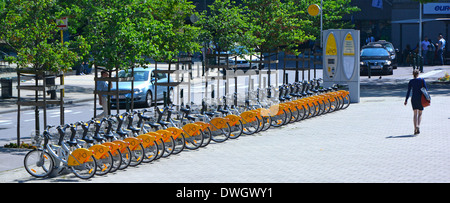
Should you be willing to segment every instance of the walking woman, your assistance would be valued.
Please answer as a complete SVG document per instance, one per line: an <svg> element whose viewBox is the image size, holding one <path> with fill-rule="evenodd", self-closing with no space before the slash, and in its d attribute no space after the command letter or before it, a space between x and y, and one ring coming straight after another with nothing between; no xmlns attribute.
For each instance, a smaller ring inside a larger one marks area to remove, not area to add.
<svg viewBox="0 0 450 203"><path fill-rule="evenodd" d="M423 108L421 101L422 93L421 88L424 87L428 90L424 79L420 78L418 78L419 74L419 70L414 70L413 73L414 79L409 80L408 89L404 105L407 105L407 101L409 97L412 88L412 91L411 102L414 113L413 122L414 120L414 134L416 135L420 133L420 126Z"/></svg>

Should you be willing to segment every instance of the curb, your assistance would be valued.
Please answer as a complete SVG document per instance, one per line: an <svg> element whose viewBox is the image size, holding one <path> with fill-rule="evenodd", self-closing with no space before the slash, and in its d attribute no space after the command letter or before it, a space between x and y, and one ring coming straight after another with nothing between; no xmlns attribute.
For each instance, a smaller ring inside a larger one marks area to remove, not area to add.
<svg viewBox="0 0 450 203"><path fill-rule="evenodd" d="M82 103L83 102L91 101L95 100L92 98L88 98L90 99L79 99L63 101L65 105L68 104ZM13 112L17 112L17 105L16 108L12 109L2 110L0 110L0 114L4 114ZM25 107L21 107L21 110L32 110L35 108L32 106L29 106ZM46 106L49 107L60 106L55 104L51 105L50 104Z"/></svg>

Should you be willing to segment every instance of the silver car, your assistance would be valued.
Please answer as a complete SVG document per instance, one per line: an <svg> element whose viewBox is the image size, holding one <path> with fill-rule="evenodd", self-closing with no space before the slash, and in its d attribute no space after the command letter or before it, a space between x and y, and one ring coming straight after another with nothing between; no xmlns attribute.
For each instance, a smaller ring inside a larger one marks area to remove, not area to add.
<svg viewBox="0 0 450 203"><path fill-rule="evenodd" d="M155 78L154 68L135 68L134 71L134 105L144 105L147 107L151 106L153 102L153 98L156 98L156 100L164 100L164 92L167 92L167 86L157 85L159 83L168 83L168 78L167 74L163 73L157 73ZM126 90L131 91L131 81L120 81L118 87L119 91ZM131 101L131 93L124 94L119 94L119 104L125 104ZM131 70L126 71L124 70L120 70L117 77L122 78L131 77ZM173 87L170 87L169 92L170 98L173 102ZM116 96L112 96L111 100L111 104L116 104ZM112 84L112 91L116 91L116 84L114 81ZM157 89L155 91L155 84L157 78L157 83L156 85Z"/></svg>

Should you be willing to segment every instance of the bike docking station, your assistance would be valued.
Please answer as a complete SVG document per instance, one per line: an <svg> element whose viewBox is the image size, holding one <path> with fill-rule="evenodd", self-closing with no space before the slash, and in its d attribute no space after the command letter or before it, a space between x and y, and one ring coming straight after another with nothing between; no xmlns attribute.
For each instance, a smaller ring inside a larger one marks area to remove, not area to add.
<svg viewBox="0 0 450 203"><path fill-rule="evenodd" d="M323 55L323 85L326 89L334 84L337 84L341 87L348 87L348 91L350 92L350 97L351 103L359 103L360 99L360 67L359 69L360 61L360 31L352 29L331 29L323 31L323 44L325 45Z"/></svg>

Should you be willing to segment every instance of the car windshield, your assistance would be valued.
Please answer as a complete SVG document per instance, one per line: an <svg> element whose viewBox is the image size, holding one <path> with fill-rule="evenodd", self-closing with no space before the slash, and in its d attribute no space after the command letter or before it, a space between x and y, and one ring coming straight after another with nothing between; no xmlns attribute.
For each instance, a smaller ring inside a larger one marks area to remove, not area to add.
<svg viewBox="0 0 450 203"><path fill-rule="evenodd" d="M361 56L389 56L389 54L387 50L383 48L364 48L366 49L362 49L361 54Z"/></svg>
<svg viewBox="0 0 450 203"><path fill-rule="evenodd" d="M134 71L134 81L146 81L148 80L149 72L147 71ZM120 71L118 74L119 78L131 77L131 70L127 71L129 72L124 71Z"/></svg>

